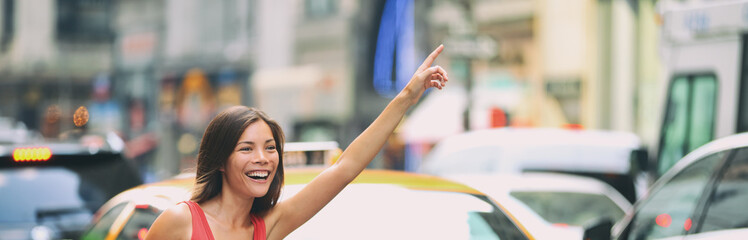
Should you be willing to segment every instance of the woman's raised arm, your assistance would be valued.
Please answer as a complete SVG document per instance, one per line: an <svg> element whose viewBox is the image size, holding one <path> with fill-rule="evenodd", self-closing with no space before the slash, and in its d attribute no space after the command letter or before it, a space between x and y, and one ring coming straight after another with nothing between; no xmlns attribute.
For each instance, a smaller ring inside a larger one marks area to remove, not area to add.
<svg viewBox="0 0 748 240"><path fill-rule="evenodd" d="M279 211L277 224L267 230L270 238L282 238L300 226L312 217L329 202L367 166L381 149L389 136L394 130L409 108L418 102L425 90L431 87L442 89L448 80L447 72L442 68L438 66L431 67L432 63L442 51L444 47L440 45L426 58L405 87L387 106L368 128L363 131L345 150L335 164L324 171L293 197L279 203L273 211Z"/></svg>

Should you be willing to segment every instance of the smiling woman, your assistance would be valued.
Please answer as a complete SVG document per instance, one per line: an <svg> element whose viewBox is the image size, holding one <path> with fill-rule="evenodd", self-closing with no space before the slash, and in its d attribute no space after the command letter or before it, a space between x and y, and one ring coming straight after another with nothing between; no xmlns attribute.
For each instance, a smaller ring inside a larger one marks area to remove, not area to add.
<svg viewBox="0 0 748 240"><path fill-rule="evenodd" d="M279 125L259 110L242 106L231 107L214 118L206 129L198 154L195 189L190 201L185 201L162 212L154 222L145 238L150 239L241 239L252 235L254 239L282 239L309 220L359 175L377 154L409 108L418 102L425 90L432 87L442 89L448 80L447 72L441 67L431 65L444 48L440 46L434 50L417 70L405 87L388 105L369 127L351 143L334 164L321 173L293 196L281 202L278 201L284 179L283 160L284 135Z"/></svg>
<svg viewBox="0 0 748 240"><path fill-rule="evenodd" d="M219 114L209 125L201 143L198 158L198 166L196 174L196 187L191 200L198 203L202 203L220 194L223 188L222 179L225 173L229 185L234 185L242 182L248 178L255 178L249 175L258 176L261 172L256 169L243 171L244 166L248 165L248 161L255 161L257 167L272 168L271 170L264 170L265 179L263 183L267 183L268 174L273 171L275 176L271 176L270 186L251 204L253 213L265 211L277 202L284 176L281 152L284 141L284 135L279 124L257 109L240 106L236 106L228 109ZM239 176L232 176L234 170L243 174ZM242 132L233 129L247 129Z"/></svg>

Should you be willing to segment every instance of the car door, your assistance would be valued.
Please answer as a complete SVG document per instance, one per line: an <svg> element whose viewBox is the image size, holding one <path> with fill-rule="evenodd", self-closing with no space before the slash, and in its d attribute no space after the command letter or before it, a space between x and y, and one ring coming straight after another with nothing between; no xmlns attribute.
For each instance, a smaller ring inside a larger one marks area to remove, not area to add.
<svg viewBox="0 0 748 240"><path fill-rule="evenodd" d="M714 174L723 164L730 150L720 152L708 155L693 162L685 167L659 187L653 189L649 196L638 205L633 216L617 239L635 240L646 239L659 239L683 236L693 227L694 210L699 209L699 204L704 202L704 197L714 182Z"/></svg>
<svg viewBox="0 0 748 240"><path fill-rule="evenodd" d="M716 179L717 183L710 193L708 199L704 202L703 213L694 216L696 220L693 230L688 234L695 234L687 239L695 239L705 235L721 235L723 239L730 236L724 236L725 234L739 232L745 233L748 228L748 208L746 204L748 201L748 148L742 148L735 151L729 159L725 166L720 170Z"/></svg>

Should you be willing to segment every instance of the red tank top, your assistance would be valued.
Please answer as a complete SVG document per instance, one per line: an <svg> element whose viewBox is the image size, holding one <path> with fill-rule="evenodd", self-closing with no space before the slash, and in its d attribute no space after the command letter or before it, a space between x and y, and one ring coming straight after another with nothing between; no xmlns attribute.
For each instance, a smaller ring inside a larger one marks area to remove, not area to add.
<svg viewBox="0 0 748 240"><path fill-rule="evenodd" d="M183 201L182 203L186 203L190 209L192 218L192 229L191 240L215 240L211 231L204 213L198 204L194 202L190 201ZM250 219L254 227L254 233L253 240L266 240L265 224L263 219L252 214L250 214Z"/></svg>

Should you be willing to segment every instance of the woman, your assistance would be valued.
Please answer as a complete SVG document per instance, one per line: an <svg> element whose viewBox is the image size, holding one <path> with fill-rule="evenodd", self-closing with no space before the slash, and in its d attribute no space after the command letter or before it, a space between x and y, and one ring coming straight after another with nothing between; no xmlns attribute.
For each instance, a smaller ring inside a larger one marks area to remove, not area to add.
<svg viewBox="0 0 748 240"><path fill-rule="evenodd" d="M429 67L444 48L441 44L420 66L404 89L395 97L372 124L348 146L336 163L325 170L294 196L281 202L277 202L283 182L283 165L282 158L284 137L280 126L260 111L250 108L238 106L227 109L212 120L204 134L198 155L196 186L191 199L166 210L155 220L147 236L148 240L159 239L245 239L252 235L256 239L282 239L311 218L329 202L366 167L382 147L410 106L417 103L424 91L432 86L441 90L448 78L446 71L439 66Z"/></svg>

